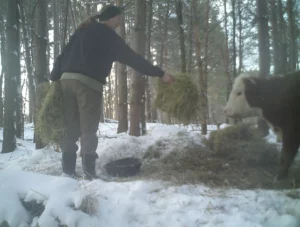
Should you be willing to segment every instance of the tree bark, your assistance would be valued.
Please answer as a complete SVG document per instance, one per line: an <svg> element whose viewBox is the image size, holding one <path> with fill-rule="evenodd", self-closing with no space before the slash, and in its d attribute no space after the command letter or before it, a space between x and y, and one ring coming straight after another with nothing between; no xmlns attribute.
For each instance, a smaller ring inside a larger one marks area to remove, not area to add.
<svg viewBox="0 0 300 227"><path fill-rule="evenodd" d="M289 71L295 71L297 67L298 57L297 38L296 32L298 29L295 23L295 18L294 11L295 1L291 0L287 0L287 9L289 25L289 29L290 45L290 50L289 57L290 61L289 62Z"/></svg>
<svg viewBox="0 0 300 227"><path fill-rule="evenodd" d="M160 68L162 68L164 61L165 44L166 40L167 40L168 32L168 24L169 16L170 4L170 0L168 0L167 3L166 15L165 15L163 27L163 35L162 37L161 46L159 58L159 64Z"/></svg>
<svg viewBox="0 0 300 227"><path fill-rule="evenodd" d="M259 76L262 77L266 77L269 75L270 69L270 53L269 44L268 13L267 0L258 0L256 1L257 5L257 12L258 26L259 58ZM262 136L266 136L268 134L268 130L269 128L266 122L261 118L259 118L258 121L258 127L262 134Z"/></svg>
<svg viewBox="0 0 300 227"><path fill-rule="evenodd" d="M144 79L141 74L135 71L132 77L131 86L130 112L130 130L129 134L133 136L140 136L145 129L140 130L141 117L142 111L144 91L145 90ZM135 22L134 35L135 39L134 46L134 50L141 55L144 56L145 47L144 42L145 44L145 0L135 0Z"/></svg>
<svg viewBox="0 0 300 227"><path fill-rule="evenodd" d="M188 62L187 68L187 72L190 74L192 72L193 58L193 25L192 8L192 4L190 4L189 13L189 17L188 34L188 55L187 64ZM228 19L226 18L225 18L226 20Z"/></svg>
<svg viewBox="0 0 300 227"><path fill-rule="evenodd" d="M195 47L196 53L196 57L199 74L200 95L200 114L201 132L202 136L207 134L207 113L206 98L207 100L206 94L206 90L205 86L206 76L205 74L203 60L201 56L200 30L199 21L197 17L197 8L198 10L197 2L196 0L192 0L192 5L193 11L192 16L193 14L193 23L194 37L195 43L196 49Z"/></svg>
<svg viewBox="0 0 300 227"><path fill-rule="evenodd" d="M243 67L243 29L242 20L242 16L241 1L243 0L238 0L238 25L239 37L238 35L239 41L239 61L238 74L241 74Z"/></svg>
<svg viewBox="0 0 300 227"><path fill-rule="evenodd" d="M271 19L272 37L273 60L274 70L274 74L276 74L280 73L280 50L278 29L277 14L277 5L275 1L276 0L270 0Z"/></svg>
<svg viewBox="0 0 300 227"><path fill-rule="evenodd" d="M277 8L278 11L277 14L279 22L278 32L279 36L279 41L280 55L279 60L280 64L279 66L278 73L284 73L288 71L288 65L287 60L288 56L287 52L288 46L287 42L287 38L286 33L287 35L286 23L284 19L284 14L281 0L278 0L277 3L278 3Z"/></svg>
<svg viewBox="0 0 300 227"><path fill-rule="evenodd" d="M203 110L201 110L205 116L205 136L207 133L207 120L209 116L209 110L208 105L209 107L208 100L207 92L208 84L207 80L208 70L208 62L209 56L208 52L209 46L209 25L210 7L210 0L206 0L206 5L205 22L205 26L204 35L205 33L204 54L205 61L204 68L204 83L203 87L204 91L204 99L205 97L204 103Z"/></svg>
<svg viewBox="0 0 300 227"><path fill-rule="evenodd" d="M120 63L117 63L118 86L118 116L118 127L117 131L118 133L127 132L128 130L128 103L127 98L128 94L127 83L127 77L126 66ZM121 15L121 20L119 28L119 35L125 40L126 40L125 27L125 17L124 13L122 14ZM123 4L123 0L117 0L117 4L118 6L122 6Z"/></svg>
<svg viewBox="0 0 300 227"><path fill-rule="evenodd" d="M1 63L2 69L1 73L0 86L0 127L3 127L4 122L3 107L3 80L5 76L6 72L5 70L6 68L6 63L5 65L6 60L7 60L5 55L6 49L6 38L5 34L4 17L4 12L2 11L0 10L1 15L0 16L0 34L1 50L0 55L1 53ZM3 7L2 10L3 10L4 7L2 6Z"/></svg>
<svg viewBox="0 0 300 227"><path fill-rule="evenodd" d="M153 110L152 109L151 101L154 95L155 90L154 89L154 79L152 78L146 77L146 82L145 80L146 85L146 89L145 87L146 93L146 106L147 120L153 122L152 115ZM147 29L147 35L146 46L147 60L152 63L151 48L151 44L152 26L153 6L153 0L149 0L148 3L148 10Z"/></svg>
<svg viewBox="0 0 300 227"><path fill-rule="evenodd" d="M260 77L265 77L269 75L270 69L270 56L269 39L269 35L268 30L269 32L268 23L268 13L267 0L257 0L257 11L258 27L259 57L259 71Z"/></svg>
<svg viewBox="0 0 300 227"><path fill-rule="evenodd" d="M59 55L60 51L60 38L59 21L59 16L58 12L59 12L57 2L57 0L52 0L53 12L53 25L54 43L54 60Z"/></svg>
<svg viewBox="0 0 300 227"><path fill-rule="evenodd" d="M225 19L224 20L225 38L225 51L224 51L221 46L221 53L225 70L226 78L227 78L226 83L226 100L228 100L230 92L231 92L232 84L229 67L229 47L228 42L229 44L228 37L228 32L227 9L227 0L223 0L224 14ZM227 117L226 119L226 123L229 123L229 119Z"/></svg>
<svg viewBox="0 0 300 227"><path fill-rule="evenodd" d="M108 116L107 114L108 118L112 119L113 118L112 114L113 110L112 111L113 107L112 94L112 83L111 78L109 75L108 82Z"/></svg>
<svg viewBox="0 0 300 227"><path fill-rule="evenodd" d="M186 73L186 62L185 47L184 34L183 23L182 6L182 1L180 0L175 0L175 4L177 19L178 29L179 33L180 49L181 68L181 72L183 73Z"/></svg>
<svg viewBox="0 0 300 227"><path fill-rule="evenodd" d="M119 96L118 85L119 81L118 83L118 66L116 62L114 65L115 79L115 81L114 86L115 84L114 91L115 91L114 98L114 119L117 120L118 120L118 100Z"/></svg>
<svg viewBox="0 0 300 227"><path fill-rule="evenodd" d="M232 38L232 53L233 51L232 59L232 63L233 63L232 67L232 72L233 78L236 78L237 74L236 59L236 27L236 11L235 13L236 7L236 0L231 0L232 6Z"/></svg>
<svg viewBox="0 0 300 227"><path fill-rule="evenodd" d="M20 0L20 9L22 25L23 38L25 53L25 61L27 72L28 83L29 97L29 120L30 124L35 118L35 106L36 98L34 82L33 69L32 57L29 40L29 36L28 33L29 29L27 21L27 18L25 17L24 4L24 0Z"/></svg>
<svg viewBox="0 0 300 227"><path fill-rule="evenodd" d="M18 54L20 50L19 35L19 24L18 1L16 0L9 0L8 3L7 26L6 28L7 42L7 55L6 53L7 61L7 66L5 76L5 98L4 105L5 109L4 114L4 121L3 140L2 153L8 153L14 151L16 147L16 129L15 125L16 111L16 102L15 98L17 95L17 78L20 77L20 59Z"/></svg>

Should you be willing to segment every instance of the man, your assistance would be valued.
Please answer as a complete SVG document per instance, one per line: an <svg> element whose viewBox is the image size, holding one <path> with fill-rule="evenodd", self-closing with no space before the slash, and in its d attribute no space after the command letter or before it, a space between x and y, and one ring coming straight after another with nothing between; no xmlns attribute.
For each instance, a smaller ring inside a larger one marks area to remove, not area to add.
<svg viewBox="0 0 300 227"><path fill-rule="evenodd" d="M112 5L104 6L100 13L87 19L79 27L71 37L69 42L63 52L56 60L50 78L53 81L60 80L63 93L64 103L64 109L67 134L61 145L62 151L62 166L64 175L76 177L75 167L76 165L76 152L78 148L76 144L80 136L82 163L84 173L87 179L96 179L95 162L98 157L96 151L98 143L98 139L96 135L100 118L101 105L101 91L102 85L106 83L106 77L109 76L113 62L117 61L127 65L139 72L146 75L160 77L166 83L171 83L175 80L172 75L151 64L141 56L134 52L115 31L120 22L120 15L122 12L120 8Z"/></svg>

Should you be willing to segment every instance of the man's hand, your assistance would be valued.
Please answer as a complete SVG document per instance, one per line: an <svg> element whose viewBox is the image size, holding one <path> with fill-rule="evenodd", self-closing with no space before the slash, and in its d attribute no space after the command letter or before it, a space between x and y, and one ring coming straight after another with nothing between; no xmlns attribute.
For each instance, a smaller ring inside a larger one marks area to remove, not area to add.
<svg viewBox="0 0 300 227"><path fill-rule="evenodd" d="M160 79L162 79L164 83L170 84L174 82L175 80L175 78L170 74L166 72L165 72L164 76Z"/></svg>

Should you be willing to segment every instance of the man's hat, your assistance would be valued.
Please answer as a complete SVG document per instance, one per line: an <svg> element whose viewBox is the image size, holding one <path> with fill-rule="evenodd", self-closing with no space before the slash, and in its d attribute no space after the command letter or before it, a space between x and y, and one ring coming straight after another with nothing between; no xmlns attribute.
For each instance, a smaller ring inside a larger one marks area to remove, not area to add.
<svg viewBox="0 0 300 227"><path fill-rule="evenodd" d="M97 17L100 21L106 21L116 16L121 14L122 13L122 9L119 7L112 5L107 5L103 7L100 11Z"/></svg>

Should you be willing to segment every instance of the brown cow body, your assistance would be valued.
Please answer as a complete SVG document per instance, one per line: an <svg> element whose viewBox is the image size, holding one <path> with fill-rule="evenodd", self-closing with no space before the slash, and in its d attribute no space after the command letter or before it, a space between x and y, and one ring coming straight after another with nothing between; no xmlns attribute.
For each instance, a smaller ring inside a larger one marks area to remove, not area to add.
<svg viewBox="0 0 300 227"><path fill-rule="evenodd" d="M280 164L280 169L278 173L278 178L285 178L288 174L288 170L294 159L300 144L300 71L287 74L283 76L279 77L258 78L242 75L236 78L229 99L223 112L229 117L248 117L257 115L261 115L270 125L275 132L281 134L282 138L282 147Z"/></svg>

